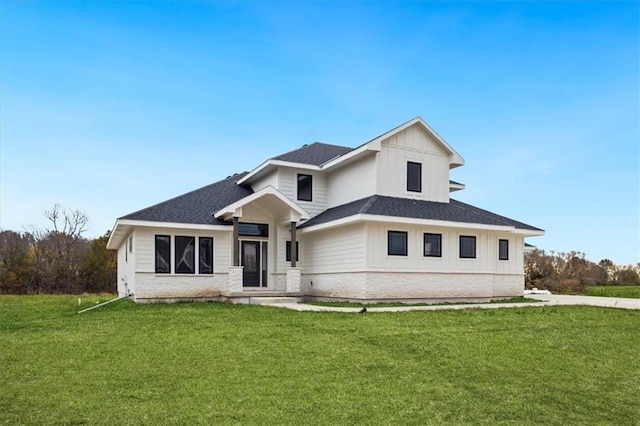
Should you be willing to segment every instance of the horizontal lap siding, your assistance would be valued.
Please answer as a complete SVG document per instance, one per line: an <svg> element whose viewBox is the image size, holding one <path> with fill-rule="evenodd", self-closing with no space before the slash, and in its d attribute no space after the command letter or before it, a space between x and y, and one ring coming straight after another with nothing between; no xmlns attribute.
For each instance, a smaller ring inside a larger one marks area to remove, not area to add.
<svg viewBox="0 0 640 426"><path fill-rule="evenodd" d="M286 168L279 168L279 190L308 213L312 217L316 216L327 209L327 179L324 173L315 172L307 170L301 170ZM312 202L297 200L297 174L306 174L312 176Z"/></svg>
<svg viewBox="0 0 640 426"><path fill-rule="evenodd" d="M303 273L348 272L363 270L365 264L364 257L365 250L364 225L360 224L324 231L316 232L303 235L303 243L301 249L305 259Z"/></svg>
<svg viewBox="0 0 640 426"><path fill-rule="evenodd" d="M202 237L213 237L214 241L214 273L222 272L226 273L230 263L230 249L231 233L222 231L191 230L187 229L157 228L140 228L136 230L136 241L135 252L137 260L136 272L148 272L155 273L155 235L185 236ZM172 264L173 262L173 250L175 250L174 240L172 237Z"/></svg>

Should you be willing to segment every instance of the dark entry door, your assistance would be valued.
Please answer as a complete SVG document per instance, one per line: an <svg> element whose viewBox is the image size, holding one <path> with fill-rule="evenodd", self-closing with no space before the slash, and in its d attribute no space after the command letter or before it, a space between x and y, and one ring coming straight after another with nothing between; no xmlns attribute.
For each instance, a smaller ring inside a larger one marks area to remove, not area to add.
<svg viewBox="0 0 640 426"><path fill-rule="evenodd" d="M260 262L260 241L241 241L241 251L243 270L243 286L248 287L260 287L260 275L261 271Z"/></svg>

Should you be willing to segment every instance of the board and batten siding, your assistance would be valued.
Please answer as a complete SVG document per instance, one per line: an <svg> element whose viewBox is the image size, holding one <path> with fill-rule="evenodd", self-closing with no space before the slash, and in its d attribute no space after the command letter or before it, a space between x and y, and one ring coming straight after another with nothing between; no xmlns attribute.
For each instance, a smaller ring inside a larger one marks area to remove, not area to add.
<svg viewBox="0 0 640 426"><path fill-rule="evenodd" d="M307 212L312 217L316 216L327 209L327 178L324 173L301 169L289 168L280 167L278 172L279 174L279 185L277 189ZM297 174L306 174L312 176L312 202L297 200Z"/></svg>
<svg viewBox="0 0 640 426"><path fill-rule="evenodd" d="M401 272L467 273L523 273L523 238L513 234L454 228L380 223L369 223L366 230L367 242L366 271ZM388 231L396 231L407 232L408 248L407 256L388 255ZM442 235L441 257L424 257L424 233L434 233ZM459 258L459 236L476 236L476 259ZM507 239L509 243L509 260L502 261L498 259L498 239Z"/></svg>
<svg viewBox="0 0 640 426"><path fill-rule="evenodd" d="M331 208L376 194L377 184L376 173L377 157L377 153L373 153L363 159L340 168L330 173L327 180L328 195L327 202L327 208Z"/></svg>
<svg viewBox="0 0 640 426"><path fill-rule="evenodd" d="M378 184L379 194L387 196L420 199L439 202L449 202L449 156L440 145L429 137L419 126L415 125L382 141L379 157ZM422 163L422 192L407 191L407 165L408 161Z"/></svg>

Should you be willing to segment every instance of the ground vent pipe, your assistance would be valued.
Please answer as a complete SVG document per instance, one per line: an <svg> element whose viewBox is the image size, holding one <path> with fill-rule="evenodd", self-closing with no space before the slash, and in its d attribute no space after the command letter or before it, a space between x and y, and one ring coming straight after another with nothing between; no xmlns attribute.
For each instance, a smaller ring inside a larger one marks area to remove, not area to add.
<svg viewBox="0 0 640 426"><path fill-rule="evenodd" d="M79 314L98 308L114 302L116 302L133 296L133 293L128 293L123 296L98 304L82 310L77 312Z"/></svg>

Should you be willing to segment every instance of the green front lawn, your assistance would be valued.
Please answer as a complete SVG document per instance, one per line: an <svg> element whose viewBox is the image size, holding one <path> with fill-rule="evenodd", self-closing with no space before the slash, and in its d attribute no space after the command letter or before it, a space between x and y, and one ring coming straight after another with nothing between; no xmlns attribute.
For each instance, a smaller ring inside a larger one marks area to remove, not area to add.
<svg viewBox="0 0 640 426"><path fill-rule="evenodd" d="M590 296L610 297L629 298L640 298L640 286L637 285L633 286L602 286L590 287L585 290L585 295Z"/></svg>
<svg viewBox="0 0 640 426"><path fill-rule="evenodd" d="M140 305L125 300L78 316L76 311L95 302L96 297L84 297L81 308L74 296L0 296L0 424L360 424L596 424L637 425L640 418L640 338L640 311L582 307L535 307L506 309L360 314L301 312L258 306L236 306L211 303Z"/></svg>

